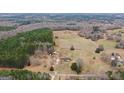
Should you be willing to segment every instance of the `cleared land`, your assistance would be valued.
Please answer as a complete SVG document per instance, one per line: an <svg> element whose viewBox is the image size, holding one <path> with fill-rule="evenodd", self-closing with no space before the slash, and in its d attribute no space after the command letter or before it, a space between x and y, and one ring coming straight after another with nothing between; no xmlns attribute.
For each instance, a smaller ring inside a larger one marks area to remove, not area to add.
<svg viewBox="0 0 124 93"><path fill-rule="evenodd" d="M108 42L104 40L103 40L104 42L99 41L97 42L92 41L88 39L84 39L84 38L78 36L78 32L76 31L56 31L55 30L54 35L58 36L58 39L55 40L57 46L56 49L58 52L62 54L62 56L67 57L68 57L72 58L72 62L71 62L58 66L57 71L64 72L62 73L69 72L69 74L71 70L70 67L71 63L75 62L76 60L76 59L80 58L83 59L84 63L84 66L82 74L83 73L103 73L111 69L111 67L105 63L101 62L100 58L100 54L97 54L94 52L97 46L101 43L106 44L110 43L111 42ZM74 51L69 50L71 49L69 48L73 45L75 49ZM110 46L107 48L111 48L112 45L114 45L112 41L111 43ZM94 59L93 61L93 57L96 57L95 61ZM63 71L63 69L66 70L68 71Z"/></svg>
<svg viewBox="0 0 124 93"><path fill-rule="evenodd" d="M56 65L55 66L55 70L57 73L68 74L77 74L70 69L71 64L77 60L79 58L83 60L84 62L83 61L84 66L82 70L82 74L86 74L89 73L93 74L93 73L97 74L101 74L106 72L110 70L115 70L119 68L113 68L108 64L101 61L101 56L103 53L110 54L113 52L119 53L122 57L123 58L124 58L124 54L123 49L115 49L114 47L116 44L116 42L107 40L105 39L101 39L97 41L91 41L90 39L86 39L82 37L78 36L78 31L73 31L66 30L62 31L54 31L54 36L56 36L59 38L54 38L55 44L56 42L55 50L58 54L58 58L60 59L61 58L67 57L72 59L73 60L69 62L65 62L63 61ZM42 72L42 71L49 72L50 62L52 62L52 56L51 58L48 54L47 56L48 60L45 60L45 58L38 57L36 58L32 57L32 61L34 60L35 63L37 59L37 62L48 65L47 67L40 65L28 67L24 68L26 69L37 72L39 71ZM105 51L99 54L97 54L94 52L98 45L101 45L99 44L103 44ZM69 48L73 45L75 49L74 51L69 50L71 49ZM93 59L94 56L97 59ZM44 60L46 61L43 61Z"/></svg>
<svg viewBox="0 0 124 93"><path fill-rule="evenodd" d="M78 32L70 31L56 31L55 30L54 35L58 36L58 39L54 40L56 41L56 46L57 44L56 50L64 56L67 57L65 56L72 58L73 60L72 62L65 64L67 65L63 64L57 68L58 71L66 73L65 72L70 72L68 73L72 72L68 70L71 70L66 68L70 68L71 63L72 63L73 61L74 63L77 58L80 58L84 60L84 66L82 74L83 73L104 73L109 70L115 70L119 68L113 68L108 64L105 63L101 61L101 55L104 53L109 54L109 55L114 52L118 53L120 54L122 58L124 58L124 54L123 49L116 49L114 48L116 44L116 42L107 40L105 39L101 39L97 41L95 41L95 42L88 39L84 39L84 38L78 36ZM97 46L99 45L102 44L104 46L105 50L105 51L99 54L97 54L94 52ZM70 51L70 47L73 45L76 50L72 51ZM94 56L97 59L93 59ZM67 71L64 72L63 69Z"/></svg>

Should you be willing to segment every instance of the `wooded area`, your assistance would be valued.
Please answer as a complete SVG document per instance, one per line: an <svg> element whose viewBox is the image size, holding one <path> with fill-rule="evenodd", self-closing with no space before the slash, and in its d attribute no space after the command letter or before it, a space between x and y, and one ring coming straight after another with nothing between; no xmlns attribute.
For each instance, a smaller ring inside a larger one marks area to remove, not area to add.
<svg viewBox="0 0 124 93"><path fill-rule="evenodd" d="M41 73L39 72L37 73L26 70L2 70L4 71L0 71L0 79L5 79L18 80L50 80L50 75L47 73Z"/></svg>
<svg viewBox="0 0 124 93"><path fill-rule="evenodd" d="M42 29L38 29L28 32L23 33L19 33L17 36L11 37L5 40L1 40L0 43L0 66L5 67L9 67L22 68L26 65L28 64L28 59L29 55L33 54L36 48L37 49L39 45L39 43L42 43L47 42L53 44L53 35L51 30L46 28Z"/></svg>

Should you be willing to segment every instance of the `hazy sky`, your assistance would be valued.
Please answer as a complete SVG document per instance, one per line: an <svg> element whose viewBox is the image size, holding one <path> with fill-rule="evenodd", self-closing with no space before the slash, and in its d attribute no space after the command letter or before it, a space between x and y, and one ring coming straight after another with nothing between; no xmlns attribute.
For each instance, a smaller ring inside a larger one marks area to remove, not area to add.
<svg viewBox="0 0 124 93"><path fill-rule="evenodd" d="M0 0L0 12L4 13L8 12L25 13L23 12L28 13L39 13L37 12L42 13L40 12L45 13L59 13L57 12L62 13L70 13L68 12L73 13L71 12L80 13L91 13L95 12L100 13L118 13L123 12L124 14L124 0Z"/></svg>

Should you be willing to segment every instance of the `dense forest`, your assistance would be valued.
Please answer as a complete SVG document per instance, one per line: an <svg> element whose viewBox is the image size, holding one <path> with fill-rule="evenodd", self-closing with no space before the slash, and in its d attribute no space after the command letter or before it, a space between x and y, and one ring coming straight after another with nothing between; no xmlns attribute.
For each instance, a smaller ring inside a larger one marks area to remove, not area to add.
<svg viewBox="0 0 124 93"><path fill-rule="evenodd" d="M39 72L37 73L26 70L1 70L0 73L0 79L11 80L50 80L51 77L50 76L48 73L41 73Z"/></svg>
<svg viewBox="0 0 124 93"><path fill-rule="evenodd" d="M51 30L46 28L42 29L37 29L32 31L21 33L20 33L17 35L13 37L11 37L5 40L1 40L0 43L0 66L5 67L9 67L22 68L26 65L28 64L28 60L29 56L33 54L35 50L36 49L37 49L39 43L42 43L47 42L51 44L52 46L53 42L53 35Z"/></svg>

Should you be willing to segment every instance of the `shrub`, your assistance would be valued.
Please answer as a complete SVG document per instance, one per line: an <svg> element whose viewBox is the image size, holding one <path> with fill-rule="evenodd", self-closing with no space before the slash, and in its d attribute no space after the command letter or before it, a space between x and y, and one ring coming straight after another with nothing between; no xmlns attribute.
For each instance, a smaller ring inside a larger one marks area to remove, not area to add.
<svg viewBox="0 0 124 93"><path fill-rule="evenodd" d="M70 50L75 50L74 46L71 46Z"/></svg>
<svg viewBox="0 0 124 93"><path fill-rule="evenodd" d="M107 74L109 79L112 80L113 80L113 75L112 77L113 72L111 71L107 71L106 74Z"/></svg>
<svg viewBox="0 0 124 93"><path fill-rule="evenodd" d="M95 53L101 53L99 52L104 51L104 49L103 45L99 45L97 49L96 47Z"/></svg>
<svg viewBox="0 0 124 93"><path fill-rule="evenodd" d="M82 72L83 62L81 59L77 59L76 62L77 63L72 63L71 68L72 70L77 72L77 74L80 74Z"/></svg>
<svg viewBox="0 0 124 93"><path fill-rule="evenodd" d="M100 49L98 48L96 48L95 53L100 53Z"/></svg>
<svg viewBox="0 0 124 93"><path fill-rule="evenodd" d="M52 65L50 68L50 71L54 71L54 67Z"/></svg>
<svg viewBox="0 0 124 93"><path fill-rule="evenodd" d="M94 55L93 59L95 60L96 58Z"/></svg>
<svg viewBox="0 0 124 93"><path fill-rule="evenodd" d="M103 45L99 45L98 47L100 51L104 51L104 49Z"/></svg>
<svg viewBox="0 0 124 93"><path fill-rule="evenodd" d="M74 72L77 68L77 64L76 63L72 63L71 68Z"/></svg>
<svg viewBox="0 0 124 93"><path fill-rule="evenodd" d="M58 39L58 36L55 36L56 39Z"/></svg>

